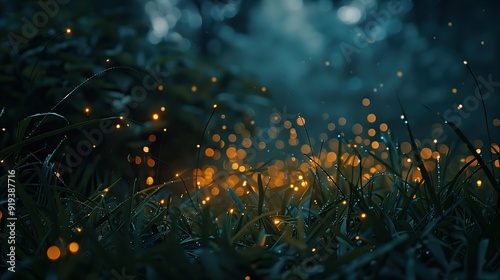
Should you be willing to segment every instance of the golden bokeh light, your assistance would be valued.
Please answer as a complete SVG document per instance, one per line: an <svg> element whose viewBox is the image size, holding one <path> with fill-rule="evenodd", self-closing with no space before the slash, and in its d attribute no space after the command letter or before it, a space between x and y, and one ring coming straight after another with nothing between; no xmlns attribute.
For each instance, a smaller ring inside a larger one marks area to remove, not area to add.
<svg viewBox="0 0 500 280"><path fill-rule="evenodd" d="M362 133L363 129L362 125L358 123L357 123L352 126L352 132L356 135L358 135ZM359 143L362 141L357 142Z"/></svg>
<svg viewBox="0 0 500 280"><path fill-rule="evenodd" d="M297 125L302 126L306 124L305 118L300 116L296 119L296 121Z"/></svg>
<svg viewBox="0 0 500 280"><path fill-rule="evenodd" d="M233 143L237 140L237 138L235 134L229 134L228 136L228 140Z"/></svg>
<svg viewBox="0 0 500 280"><path fill-rule="evenodd" d="M423 159L428 159L432 156L432 152L430 148L423 148L420 153L420 155L422 158Z"/></svg>
<svg viewBox="0 0 500 280"><path fill-rule="evenodd" d="M243 196L245 194L245 190L241 187L237 187L235 190L235 194L238 196Z"/></svg>
<svg viewBox="0 0 500 280"><path fill-rule="evenodd" d="M74 254L78 252L79 250L79 244L76 242L71 242L68 247L69 251Z"/></svg>
<svg viewBox="0 0 500 280"><path fill-rule="evenodd" d="M210 192L211 192L211 194L215 196L219 195L220 191L221 190L217 187L213 187Z"/></svg>
<svg viewBox="0 0 500 280"><path fill-rule="evenodd" d="M344 126L347 122L346 118L342 117L340 117L338 121L339 125Z"/></svg>
<svg viewBox="0 0 500 280"><path fill-rule="evenodd" d="M374 123L376 120L376 115L372 113L371 113L367 115L367 121L370 123Z"/></svg>
<svg viewBox="0 0 500 280"><path fill-rule="evenodd" d="M208 157L213 157L215 153L213 148L206 148L205 151L205 155Z"/></svg>
<svg viewBox="0 0 500 280"><path fill-rule="evenodd" d="M49 260L54 261L58 259L61 255L61 250L56 246L52 246L48 248L46 254Z"/></svg>
<svg viewBox="0 0 500 280"><path fill-rule="evenodd" d="M250 148L252 145L252 140L249 138L244 138L242 141L242 146L245 148Z"/></svg>
<svg viewBox="0 0 500 280"><path fill-rule="evenodd" d="M306 154L307 154L311 153L311 149L309 145L307 144L305 144L301 146L301 153Z"/></svg>

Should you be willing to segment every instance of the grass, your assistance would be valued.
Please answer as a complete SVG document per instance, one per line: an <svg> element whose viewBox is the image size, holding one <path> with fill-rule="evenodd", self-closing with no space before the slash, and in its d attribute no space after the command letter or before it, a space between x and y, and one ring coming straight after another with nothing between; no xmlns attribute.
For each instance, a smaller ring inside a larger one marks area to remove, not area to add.
<svg viewBox="0 0 500 280"><path fill-rule="evenodd" d="M494 279L498 277L500 260L498 232L499 223L497 206L498 184L489 167L457 127L449 123L475 158L458 166L451 154L430 160L439 164L432 172L427 170L409 126L408 130L413 150L408 154L402 152L397 143L388 138L389 158L383 161L374 151L363 150L344 139L340 139L338 149L346 151L353 158L337 159L334 170L329 171L311 155L303 155L312 166L302 182L308 187L296 191L288 187L269 188L266 184L266 166L237 176L256 177L256 182L248 178L244 186L248 193L239 197L230 186L206 204L202 189L189 188L181 177L159 185L147 186L137 183L120 188L120 177L91 183L92 166L80 166L79 171L85 179L66 186L56 175L49 156L43 160L25 157L9 168L17 170L18 219L17 246L17 278L34 279L55 276L60 279L79 278L84 274L89 279L107 279L126 274L135 279L246 279L271 279L406 278L463 278ZM385 170L363 179L363 167L346 164L353 159L363 162L369 158L385 166ZM161 190L180 183L192 194L158 196ZM54 261L48 259L47 251L50 246L57 246L62 254ZM1 150L2 156L23 148L23 142ZM88 183L102 186L86 196ZM79 247L77 253L70 253L68 245L75 241ZM413 172L421 174L422 180L411 180ZM15 277L4 273L3 279ZM481 188L477 187L477 179L482 181ZM6 185L6 175L0 184ZM51 133L64 133L58 130Z"/></svg>
<svg viewBox="0 0 500 280"><path fill-rule="evenodd" d="M493 145L490 161L481 156L465 134L453 122L446 123L450 135L454 133L466 150L466 154L451 148L432 150L432 156L424 156L408 122L401 136L408 135L407 148L390 134L383 135L384 150L361 146L340 135L326 147L312 143L304 120L296 132L305 136L309 150L301 156L285 154L240 170L224 170L207 174L210 164L202 165L200 146L192 176L185 172L162 183L149 185L139 180L127 181L109 165L100 170L99 154L93 154L88 162L79 165L67 180L59 176L53 157L61 152L59 145L43 159L36 152L27 150L30 144L63 137L69 131L97 124L102 119L92 119L31 136L30 132L36 119L53 117L65 118L52 112L30 116L21 121L16 130L18 142L0 150L4 170L16 170L16 261L16 274L3 273L1 279L330 279L408 279L433 278L460 279L500 279L500 213L498 205L500 193L498 171L499 153ZM6 229L6 192L1 192L2 229ZM235 163L226 150L221 160ZM2 252L8 252L7 239L2 238ZM7 186L7 174L0 178L1 186ZM204 139L208 134L209 121L202 132ZM277 184L276 169L284 175ZM335 152L336 158L329 159L328 152ZM2 269L7 269L3 253ZM169 190L184 189L180 194ZM409 119L402 107L403 118ZM200 177L205 182L197 186Z"/></svg>

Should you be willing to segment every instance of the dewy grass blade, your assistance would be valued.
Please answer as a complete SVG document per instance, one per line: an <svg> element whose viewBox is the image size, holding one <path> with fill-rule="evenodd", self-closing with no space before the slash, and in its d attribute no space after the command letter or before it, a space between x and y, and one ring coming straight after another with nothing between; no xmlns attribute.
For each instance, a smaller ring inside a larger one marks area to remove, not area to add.
<svg viewBox="0 0 500 280"><path fill-rule="evenodd" d="M405 122L406 127L410 138L410 143L412 147L415 160L419 168L425 183L426 190L429 194L433 204L439 214L442 212L441 206L437 198L436 189L435 189L430 176L428 172L420 155L420 151L417 145L406 114L403 108L401 101L398 95L398 100Z"/></svg>
<svg viewBox="0 0 500 280"><path fill-rule="evenodd" d="M214 103L212 112L208 120L205 125L202 133L200 142L197 147L198 151L196 160L195 171L195 180L194 180L197 190L201 187L199 186L198 185L198 177L199 163L201 155L203 142L207 128L215 113L217 106L217 104L215 104ZM197 196L197 202L199 205L200 201L199 200L199 196Z"/></svg>
<svg viewBox="0 0 500 280"><path fill-rule="evenodd" d="M0 150L0 158L5 158L6 155L27 145L43 139L53 136L58 135L71 130L83 127L89 125L101 122L101 121L118 119L118 117L109 117L107 118L90 120L70 125L57 129L38 135L22 140L19 140L17 143ZM28 124L24 124L23 127L26 125ZM29 120L26 121L29 122Z"/></svg>
<svg viewBox="0 0 500 280"><path fill-rule="evenodd" d="M492 140L490 131L489 127L488 116L485 103L484 101L483 94L481 88L482 88L477 80L475 75L472 70L467 61L463 61L466 67L472 76L476 85L476 87L478 90L480 94L480 98L483 110L483 114L484 116L486 129L489 143L488 148L490 156L490 160L492 161L492 166L491 164L493 174L494 174L495 170L493 162L493 154L491 150L492 144Z"/></svg>
<svg viewBox="0 0 500 280"><path fill-rule="evenodd" d="M37 60L33 66L30 73L29 77L30 83L28 90L28 95L32 94L34 82L38 73L37 71L35 74L35 69L36 69L40 60ZM71 29L68 28L56 34L50 38L45 41L42 45L41 51L39 52L43 52L45 50L49 43L51 41L63 34L69 34L71 33Z"/></svg>
<svg viewBox="0 0 500 280"><path fill-rule="evenodd" d="M258 198L258 215L261 215L265 197L265 191L262 180L261 174L258 174L258 187L259 191Z"/></svg>
<svg viewBox="0 0 500 280"><path fill-rule="evenodd" d="M253 226L253 224L262 218L266 217L271 216L276 212L279 210L275 209L273 210L268 212L261 215L255 217L250 220L244 225L241 228L231 239L231 244L235 243L238 240L246 234L247 234L249 230L247 229L252 226Z"/></svg>
<svg viewBox="0 0 500 280"><path fill-rule="evenodd" d="M178 174L176 174L176 177L180 178L181 181L185 189L187 195L191 204L196 211L200 214L200 210L199 207L197 207L192 199L191 195L190 194L187 186L185 182L182 177Z"/></svg>
<svg viewBox="0 0 500 280"><path fill-rule="evenodd" d="M345 197L345 195L344 193L339 186L336 181L336 180L331 177L331 176L318 162L314 161L314 159L309 156L305 154L304 154L311 162L315 163L316 166L321 169L321 170L327 177L335 186L340 193L342 197Z"/></svg>
<svg viewBox="0 0 500 280"><path fill-rule="evenodd" d="M244 213L245 209L245 208L241 201L240 200L231 188L228 186L226 189L230 195L230 196L232 199L236 204L240 213Z"/></svg>
<svg viewBox="0 0 500 280"><path fill-rule="evenodd" d="M470 151L481 167L483 171L492 185L494 189L497 194L497 199L496 220L500 222L500 189L499 184L492 173L486 165L485 163L474 147L467 138L456 125L452 122L446 122L454 131L459 137L466 145L469 151Z"/></svg>
<svg viewBox="0 0 500 280"><path fill-rule="evenodd" d="M458 127L452 122L447 121L447 123L459 137L462 141L464 143L465 143L468 149L483 169L484 172L487 177L497 193L498 194L500 195L500 188L494 176L488 168L482 158L477 152L473 145L472 144Z"/></svg>
<svg viewBox="0 0 500 280"><path fill-rule="evenodd" d="M69 97L77 90L88 82L94 78L99 76L109 71L117 69L126 69L138 72L138 71L133 68L125 66L115 66L104 69L100 72L93 75L89 77L82 82L74 88L67 94L56 104L46 113L51 113L65 100ZM35 126L33 130L28 134L26 138L28 138L34 133L35 133L41 124L45 119L47 115L45 115Z"/></svg>

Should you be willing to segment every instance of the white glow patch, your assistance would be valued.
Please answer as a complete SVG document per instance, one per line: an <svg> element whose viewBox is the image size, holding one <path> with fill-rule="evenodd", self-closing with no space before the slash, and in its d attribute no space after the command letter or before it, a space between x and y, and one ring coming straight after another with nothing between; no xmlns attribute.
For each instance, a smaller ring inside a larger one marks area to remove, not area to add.
<svg viewBox="0 0 500 280"><path fill-rule="evenodd" d="M158 37L162 37L166 35L169 29L169 27L168 23L164 18L160 17L155 17L152 19L152 23L153 31L154 35Z"/></svg>
<svg viewBox="0 0 500 280"><path fill-rule="evenodd" d="M338 9L337 14L340 20L346 24L355 24L360 20L362 16L362 12L361 11L358 7L352 6L343 6Z"/></svg>

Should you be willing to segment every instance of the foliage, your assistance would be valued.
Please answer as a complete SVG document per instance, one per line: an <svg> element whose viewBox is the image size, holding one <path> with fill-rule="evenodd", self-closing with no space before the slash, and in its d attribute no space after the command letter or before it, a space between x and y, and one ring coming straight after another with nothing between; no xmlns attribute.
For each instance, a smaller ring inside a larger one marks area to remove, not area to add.
<svg viewBox="0 0 500 280"><path fill-rule="evenodd" d="M498 181L486 174L494 172L473 149L469 152L475 157L469 162L457 164L451 152L433 160L439 165L434 171L427 171L409 127L408 131L414 148L410 153L403 153L396 142L387 136L386 141L390 157L384 160L371 151L362 149L344 139L340 139L338 148L347 151L352 158L338 158L333 173L327 171L313 155L304 155L311 165L310 174L301 180L307 188L297 191L288 187L267 188L264 166L240 175L250 177L257 173L256 184L246 184L248 195L240 197L229 187L211 202L202 196L204 186L199 190L194 190L180 177L162 184L146 186L139 182L126 185L126 194L118 186L123 183L118 173L103 178L91 175L95 165L81 165L76 172L84 179L66 183L55 175L50 156L39 162L27 155L8 168L17 170L18 222L18 277L33 279L54 276L63 279L79 278L84 274L89 279L107 279L127 274L134 279L243 279L248 276L252 279L420 278L498 279L500 261L498 231ZM349 165L348 161L372 158L387 170L362 179L362 166ZM182 185L187 192L182 195L159 195L162 189L169 188L176 184ZM59 246L62 255L55 261L48 260L46 250L52 245ZM68 251L69 242L77 242L80 248L75 254ZM468 141L455 125L449 124L467 145ZM87 196L89 184L99 187ZM1 184L5 185L7 176L3 176ZM479 188L476 181L483 180ZM414 172L419 177L413 181ZM2 242L3 251L7 243Z"/></svg>
<svg viewBox="0 0 500 280"><path fill-rule="evenodd" d="M2 44L1 56L5 64L1 70L4 112L0 117L3 128L0 153L2 168L0 203L2 233L5 228L7 170L16 170L16 235L17 274L2 273L2 279L35 279L44 278L81 279L252 279L332 279L409 278L498 279L500 275L500 225L498 169L498 151L494 149L491 161L482 157L456 125L449 123L450 133L455 133L467 150L467 157L452 148L423 160L419 145L407 123L411 149L405 152L400 142L389 134L383 136L388 158L382 157L379 152L339 136L335 147L337 157L326 167L322 146L318 155L311 151L301 156L291 156L289 162L298 161L308 164L307 172L297 173L298 165L288 164L286 182L279 186L270 182L268 167L280 158L268 158L267 162L248 169L223 174L198 188L190 184L192 177L170 176L188 165L196 170L202 168L196 158L196 144L204 145L200 138L208 135L206 128L221 127L211 118L205 123L206 109L217 103L217 111L227 113L232 123L241 118L250 132L252 128L245 97L263 96L255 83L235 76L225 69L162 45L163 53L147 62L137 54L142 46L135 41L130 51L122 51L124 36L105 37L99 28L92 28L87 36L56 34L38 47L22 49L20 53L12 53ZM59 163L70 151L65 147L77 147L86 136L82 132L98 129L103 120L129 128L107 133L91 153L64 175ZM170 74L134 108L130 93L134 87L142 85L147 64ZM128 158L137 154L150 157L170 168L153 184L146 184L142 170L134 170ZM147 136L165 128L169 134L158 143L159 155L141 149ZM225 176L237 176L244 193L238 193L226 184ZM207 197L206 193L215 187L221 189L217 196ZM55 257L47 251L55 245L61 254ZM381 165L381 171L366 173L374 165ZM8 250L7 239L1 241L2 253ZM153 111L160 115L158 122L150 119ZM116 105L125 110L109 113ZM99 21L98 27L114 28ZM97 72L101 74L84 83ZM128 29L115 34L128 34Z"/></svg>
<svg viewBox="0 0 500 280"><path fill-rule="evenodd" d="M212 61L198 57L194 52L181 52L174 43L160 43L153 49L136 35L148 29L137 18L122 11L133 11L137 8L127 1L128 9L117 8L104 10L103 16L90 20L84 14L94 9L85 3L71 3L78 12L70 15L63 10L49 23L52 28L40 29L35 37L20 45L17 52L7 39L0 46L2 65L0 70L2 98L0 109L5 109L0 124L5 130L0 141L3 147L11 146L21 141L23 135L14 135L15 125L19 123L27 125L24 137L29 137L88 120L125 117L113 123L120 122L122 126L128 125L132 128L119 134L108 134L103 142L96 149L101 156L102 166L116 166L116 171L132 180L137 177L137 171L130 168L124 158L140 155L148 135L155 133L162 142L161 154L155 156L163 159L162 173L166 175L165 180L177 172L172 166L191 166L195 163L187 155L196 153L206 116L206 109L217 103L220 109L237 118L249 117L252 103L246 103L248 96L260 96L267 102L268 95L262 92L255 82L242 78ZM65 133L67 137L53 160L68 167L67 155L72 153L68 149L76 150L83 130L92 131L100 128L97 122ZM28 146L26 152L41 159L54 152L62 140L59 134ZM2 33L13 31L20 33L22 21L17 21L23 14L20 9L0 23ZM38 8L33 5L23 7L25 14ZM71 23L79 28L66 33L66 28L71 27ZM124 18L130 18L126 26L120 24ZM83 163L90 163L89 158L83 157ZM148 175L143 172L138 175L141 179ZM153 119L153 113L158 113L158 120ZM166 133L157 133L165 129Z"/></svg>

